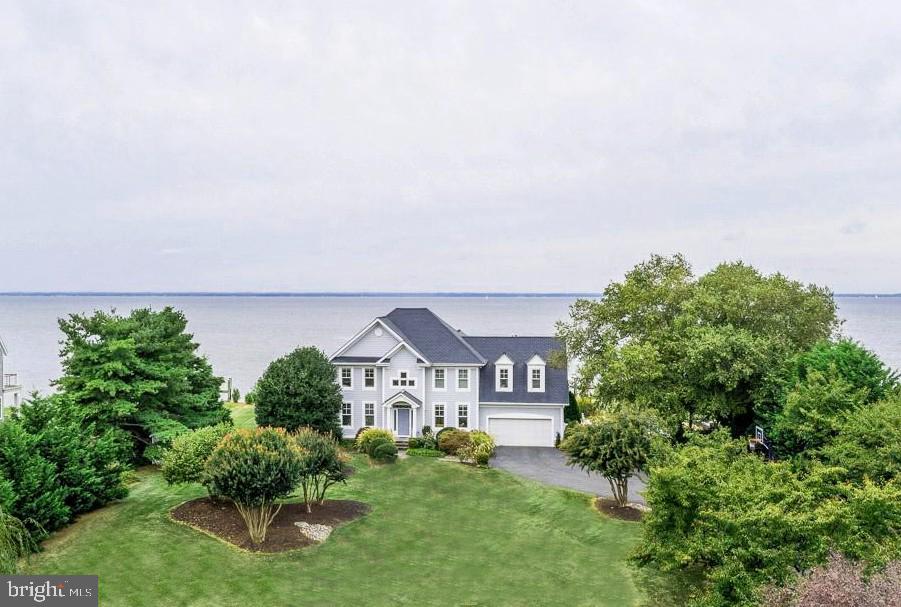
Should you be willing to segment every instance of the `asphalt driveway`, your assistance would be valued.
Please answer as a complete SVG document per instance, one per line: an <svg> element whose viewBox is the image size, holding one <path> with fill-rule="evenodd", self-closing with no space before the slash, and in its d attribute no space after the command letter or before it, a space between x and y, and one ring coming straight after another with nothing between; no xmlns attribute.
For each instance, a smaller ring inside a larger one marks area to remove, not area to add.
<svg viewBox="0 0 901 607"><path fill-rule="evenodd" d="M613 497L608 482L603 477L595 475L590 476L578 469L567 466L565 455L556 448L546 447L497 447L495 456L490 462L491 467L499 468L524 477L551 485L575 490L606 497ZM629 483L629 501L645 504L644 500L639 493L646 487L640 478L634 476Z"/></svg>

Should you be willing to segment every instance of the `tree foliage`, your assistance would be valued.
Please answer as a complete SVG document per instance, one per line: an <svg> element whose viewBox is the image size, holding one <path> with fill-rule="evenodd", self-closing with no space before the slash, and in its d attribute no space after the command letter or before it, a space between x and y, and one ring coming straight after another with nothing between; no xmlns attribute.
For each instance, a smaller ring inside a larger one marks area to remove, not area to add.
<svg viewBox="0 0 901 607"><path fill-rule="evenodd" d="M828 444L837 434L845 420L858 414L861 410L897 391L898 383L897 376L874 354L852 341L843 339L834 342L820 341L809 350L794 356L772 372L761 392L756 414L771 435L780 456L792 456L806 451L809 455Z"/></svg>
<svg viewBox="0 0 901 607"><path fill-rule="evenodd" d="M266 427L253 429L238 429L224 436L206 462L205 479L211 494L231 499L247 525L251 540L256 544L265 541L266 531L282 506L275 502L290 495L299 484L303 473L303 452L296 442L284 429Z"/></svg>
<svg viewBox="0 0 901 607"><path fill-rule="evenodd" d="M341 436L339 417L342 400L340 388L335 380L335 371L325 354L315 347L302 347L272 362L254 388L256 423L262 426L282 427L292 432L304 426L337 437Z"/></svg>
<svg viewBox="0 0 901 607"><path fill-rule="evenodd" d="M837 436L822 451L822 457L826 463L846 469L849 480L860 483L864 478L883 483L894 478L901 478L901 395L894 395L886 400L860 409L853 415L846 417L838 429Z"/></svg>
<svg viewBox="0 0 901 607"><path fill-rule="evenodd" d="M139 309L126 316L98 311L91 315L72 315L58 322L64 337L61 350L63 374L56 384L72 403L83 412L87 420L102 426L118 427L128 431L135 437L139 453L152 439L166 444L185 430L218 423L228 419L228 411L219 400L220 378L214 376L209 362L196 352L198 346L186 331L187 321L181 312L168 307L158 311Z"/></svg>
<svg viewBox="0 0 901 607"><path fill-rule="evenodd" d="M604 477L609 483L617 504L621 507L626 506L628 499L628 480L638 472L646 470L652 451L656 428L652 418L641 412L625 410L617 412L605 412L597 415L584 424L573 424L572 429L568 428L560 449L568 455L568 465L576 466L590 474L595 473Z"/></svg>
<svg viewBox="0 0 901 607"><path fill-rule="evenodd" d="M128 435L117 428L105 427L85 418L84 414L63 395L41 397L35 394L19 408L13 423L19 423L30 437L32 453L39 455L54 466L57 485L65 488L64 502L72 515L89 511L125 496L127 492L121 480L123 472L130 468L126 463L130 458L131 447Z"/></svg>
<svg viewBox="0 0 901 607"><path fill-rule="evenodd" d="M652 510L645 515L642 542L637 557L639 563L669 570L702 570L704 579L697 603L707 605L757 605L759 588L766 583L784 584L796 573L826 562L833 550L879 566L897 557L901 544L901 485L894 481L879 486L868 481L858 485L844 483L844 470L813 464L800 471L789 462L768 462L748 453L745 444L719 433L706 437L693 437L688 444L674 448L652 465L645 497Z"/></svg>
<svg viewBox="0 0 901 607"><path fill-rule="evenodd" d="M582 361L577 388L608 409L627 403L657 410L677 433L700 418L718 421L738 436L753 422L755 397L767 374L793 355L832 335L838 327L835 302L827 289L790 280L780 274L766 276L739 262L722 264L697 279L681 254L671 257L654 256L630 270L622 281L610 283L599 300L580 299L572 306L570 321L558 324L558 334L565 343L568 354Z"/></svg>

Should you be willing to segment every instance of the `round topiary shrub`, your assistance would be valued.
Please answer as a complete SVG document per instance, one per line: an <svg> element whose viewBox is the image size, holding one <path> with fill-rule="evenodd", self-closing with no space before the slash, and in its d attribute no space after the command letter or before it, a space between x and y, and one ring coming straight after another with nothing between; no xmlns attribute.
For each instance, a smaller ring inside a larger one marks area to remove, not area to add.
<svg viewBox="0 0 901 607"><path fill-rule="evenodd" d="M206 463L204 475L209 491L213 494L232 500L247 526L251 540L256 544L265 541L266 531L282 506L275 502L290 495L298 485L304 473L302 451L295 440L284 429L264 427L251 430L247 429L236 430L225 436L213 451Z"/></svg>
<svg viewBox="0 0 901 607"><path fill-rule="evenodd" d="M376 428L367 428L366 430L359 434L355 442L355 448L360 452L369 455L370 453L370 443L375 440L380 438L388 441L394 444L394 435L388 430Z"/></svg>
<svg viewBox="0 0 901 607"><path fill-rule="evenodd" d="M378 441L372 449L371 456L376 461L388 463L394 462L397 458L398 451L396 445L392 442L386 442Z"/></svg>
<svg viewBox="0 0 901 607"><path fill-rule="evenodd" d="M470 432L457 429L450 429L449 431L440 433L438 441L438 448L445 453L451 455L456 455L461 448L468 446L471 442Z"/></svg>

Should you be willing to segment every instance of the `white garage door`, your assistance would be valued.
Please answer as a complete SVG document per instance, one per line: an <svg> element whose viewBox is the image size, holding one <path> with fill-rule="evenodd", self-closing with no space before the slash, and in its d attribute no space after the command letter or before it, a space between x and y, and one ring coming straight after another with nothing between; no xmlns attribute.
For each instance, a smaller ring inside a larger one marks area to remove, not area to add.
<svg viewBox="0 0 901 607"><path fill-rule="evenodd" d="M515 418L493 418L488 420L488 431L494 438L497 445L504 446L543 446L552 447L554 442L554 436L551 419Z"/></svg>

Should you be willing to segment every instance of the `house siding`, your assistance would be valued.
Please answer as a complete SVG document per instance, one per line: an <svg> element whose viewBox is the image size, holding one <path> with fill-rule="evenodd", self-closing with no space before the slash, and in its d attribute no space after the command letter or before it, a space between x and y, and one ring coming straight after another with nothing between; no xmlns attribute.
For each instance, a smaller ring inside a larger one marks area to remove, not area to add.
<svg viewBox="0 0 901 607"><path fill-rule="evenodd" d="M434 368L426 368L426 410L425 421L419 425L428 425L435 429L434 420L434 403L445 403L445 427L457 427L456 407L458 403L467 403L469 407L469 429L478 429L478 378L479 368L475 366L471 367L442 367L437 364ZM457 372L459 368L468 369L470 380L470 389L462 391L457 389ZM434 372L436 368L442 368L446 370L446 390L438 391L433 388L434 382Z"/></svg>
<svg viewBox="0 0 901 607"><path fill-rule="evenodd" d="M349 348L340 355L345 356L376 356L380 357L389 351L399 343L387 330L382 329L383 333L380 337L375 334L377 327L373 327L363 336Z"/></svg>

